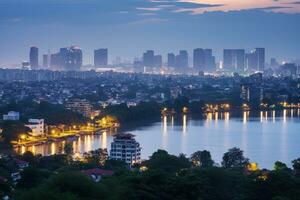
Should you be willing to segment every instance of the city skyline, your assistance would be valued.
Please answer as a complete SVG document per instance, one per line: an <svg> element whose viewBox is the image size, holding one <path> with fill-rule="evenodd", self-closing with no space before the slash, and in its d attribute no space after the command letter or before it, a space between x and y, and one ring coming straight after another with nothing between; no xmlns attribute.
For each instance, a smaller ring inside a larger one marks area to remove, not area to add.
<svg viewBox="0 0 300 200"><path fill-rule="evenodd" d="M273 57L283 60L293 60L299 58L300 46L300 39L297 35L299 31L298 23L300 19L299 4L293 1L276 1L266 0L258 2L243 1L207 0L159 1L137 0L130 0L114 3L107 0L97 1L92 0L88 2L80 0L72 1L46 1L26 0L19 2L14 0L10 1L3 0L0 7L0 24L2 31L0 39L0 65L18 64L28 57L26 49L32 46L39 46L41 51L45 52L74 44L80 45L86 55L84 64L93 63L93 50L100 47L111 49L110 63L116 56L121 56L123 60L131 60L135 57L140 57L139 53L148 49L154 49L160 54L166 54L170 52L176 52L181 49L191 50L198 47L204 48L219 49L216 53L216 61L222 58L222 48L237 49L249 47L264 47L268 49L267 60Z"/></svg>

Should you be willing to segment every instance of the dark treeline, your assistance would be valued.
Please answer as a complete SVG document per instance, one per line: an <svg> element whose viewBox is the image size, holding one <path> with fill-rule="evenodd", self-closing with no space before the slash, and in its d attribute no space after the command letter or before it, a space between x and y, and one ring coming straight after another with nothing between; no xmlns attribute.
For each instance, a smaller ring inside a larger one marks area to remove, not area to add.
<svg viewBox="0 0 300 200"><path fill-rule="evenodd" d="M217 167L211 157L210 152L206 151L199 151L192 154L189 158L182 154L178 156L171 155L163 150L159 150L152 155L149 159L130 169L126 168L124 163L117 161L107 160L103 163L103 159L107 159L107 153L102 150L86 154L88 157L87 162L71 161L68 155L58 155L47 157L34 156L30 153L26 153L20 158L29 162L31 167L25 169L21 174L22 178L15 186L10 186L8 183L0 185L0 194L8 194L17 200L59 200L63 199L70 200L87 200L106 199L117 200L122 199L127 200L138 200L142 199L149 200L157 199L176 200L263 200L296 200L300 199L300 158L292 162L293 169L288 168L285 163L275 162L273 170L260 170L249 166L249 160L243 156L243 152L240 149L234 148L224 154L221 166ZM114 176L105 177L98 183L94 182L88 177L83 174L82 170L95 167L114 170ZM0 162L0 176L4 176L7 169L7 164L2 159ZM11 191L11 187L16 188Z"/></svg>

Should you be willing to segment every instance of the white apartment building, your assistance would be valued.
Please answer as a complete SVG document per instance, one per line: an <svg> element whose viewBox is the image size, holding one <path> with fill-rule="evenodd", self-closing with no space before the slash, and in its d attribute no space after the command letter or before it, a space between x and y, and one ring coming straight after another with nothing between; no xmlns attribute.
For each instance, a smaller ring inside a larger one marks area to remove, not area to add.
<svg viewBox="0 0 300 200"><path fill-rule="evenodd" d="M110 158L114 160L121 160L125 162L130 165L141 162L141 148L139 143L134 139L134 135L126 133L127 134L117 134L114 138L113 142L111 143Z"/></svg>
<svg viewBox="0 0 300 200"><path fill-rule="evenodd" d="M3 120L6 121L18 121L20 118L20 113L19 112L12 111L8 112L8 114L4 115L3 116Z"/></svg>
<svg viewBox="0 0 300 200"><path fill-rule="evenodd" d="M32 130L30 134L33 136L43 136L45 133L44 119L29 119L28 121L29 123L25 125L28 127Z"/></svg>

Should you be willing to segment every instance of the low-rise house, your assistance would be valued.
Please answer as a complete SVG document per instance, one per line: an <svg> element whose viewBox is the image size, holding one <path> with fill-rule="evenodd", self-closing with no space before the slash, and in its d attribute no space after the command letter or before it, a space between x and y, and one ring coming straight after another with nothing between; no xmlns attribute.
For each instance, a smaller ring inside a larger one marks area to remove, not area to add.
<svg viewBox="0 0 300 200"><path fill-rule="evenodd" d="M114 173L114 172L110 170L106 170L95 168L94 169L90 169L83 171L84 174L92 179L93 181L98 182L102 179L102 177L112 176Z"/></svg>

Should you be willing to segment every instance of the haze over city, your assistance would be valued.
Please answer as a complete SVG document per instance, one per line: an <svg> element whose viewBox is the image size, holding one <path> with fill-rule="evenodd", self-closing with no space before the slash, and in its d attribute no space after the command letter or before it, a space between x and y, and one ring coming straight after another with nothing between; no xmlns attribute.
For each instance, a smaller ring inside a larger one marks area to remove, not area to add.
<svg viewBox="0 0 300 200"><path fill-rule="evenodd" d="M110 48L109 60L110 64L118 55L124 60L132 61L136 57L140 57L142 52L148 49L152 49L161 54L165 55L169 52L176 52L181 49L191 50L198 47L211 48L215 51L217 61L222 60L222 52L224 48L243 48L250 50L255 47L265 47L268 51L265 59L269 60L272 56L281 61L290 61L299 58L300 46L299 28L300 14L300 3L290 0L275 1L269 0L252 1L248 0L242 1L236 0L232 1L220 0L183 0L179 1L173 0L128 0L124 1L98 0L90 0L86 1L80 0L45 0L41 1L31 0L2 0L0 4L0 27L1 31L0 40L0 66L5 67L14 66L28 59L28 47L33 46L38 46L41 53L47 53L48 49L53 53L61 47L76 45L80 46L84 53L83 64L93 64L93 50L99 48Z"/></svg>
<svg viewBox="0 0 300 200"><path fill-rule="evenodd" d="M300 0L0 0L0 200L206 200L300 200L300 192Z"/></svg>

